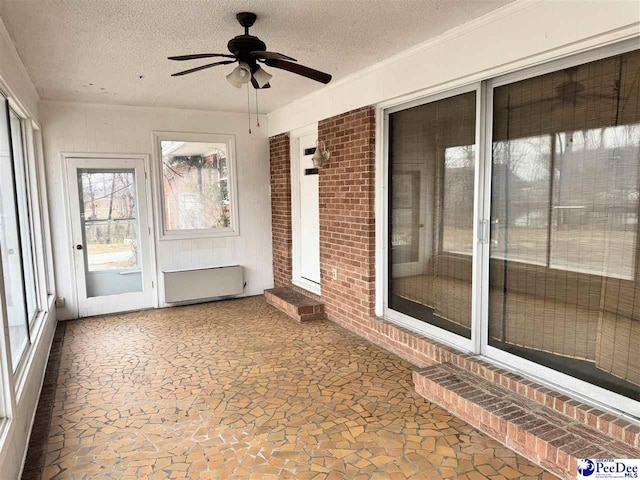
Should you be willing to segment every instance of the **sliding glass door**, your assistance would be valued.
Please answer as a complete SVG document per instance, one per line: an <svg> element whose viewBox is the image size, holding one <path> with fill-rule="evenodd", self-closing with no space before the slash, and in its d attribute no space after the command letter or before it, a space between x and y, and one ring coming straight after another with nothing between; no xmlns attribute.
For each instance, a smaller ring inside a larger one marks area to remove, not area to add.
<svg viewBox="0 0 640 480"><path fill-rule="evenodd" d="M454 95L409 107L405 106L388 114L389 162L389 207L388 307L406 322L423 322L426 328L434 328L446 335L452 343L468 348L471 336L472 288L472 261L474 230L474 181L476 165L477 107L478 93L475 88Z"/></svg>
<svg viewBox="0 0 640 480"><path fill-rule="evenodd" d="M639 399L640 369L638 362L640 339L640 285L638 281L638 218L640 185L640 51L635 51L505 84L498 83L492 88L491 229L489 276L488 343L493 347L630 398Z"/></svg>
<svg viewBox="0 0 640 480"><path fill-rule="evenodd" d="M385 316L404 325L592 398L628 412L640 407L640 239L640 51L620 46L603 51L486 81L479 87L451 93L385 109L387 165L386 281Z"/></svg>

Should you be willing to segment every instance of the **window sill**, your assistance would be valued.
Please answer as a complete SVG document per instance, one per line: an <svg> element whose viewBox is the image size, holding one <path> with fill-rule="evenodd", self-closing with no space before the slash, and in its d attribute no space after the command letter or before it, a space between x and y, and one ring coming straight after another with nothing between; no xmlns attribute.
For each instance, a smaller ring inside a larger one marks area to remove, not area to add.
<svg viewBox="0 0 640 480"><path fill-rule="evenodd" d="M196 230L180 232L162 233L159 239L161 241L188 240L210 238L219 238L240 236L238 229L227 229L225 230L216 231L210 230Z"/></svg>

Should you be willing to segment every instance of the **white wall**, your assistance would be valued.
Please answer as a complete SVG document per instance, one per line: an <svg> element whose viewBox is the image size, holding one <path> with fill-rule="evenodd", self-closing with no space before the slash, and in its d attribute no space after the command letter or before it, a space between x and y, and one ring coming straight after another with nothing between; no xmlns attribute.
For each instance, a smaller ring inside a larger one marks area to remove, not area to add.
<svg viewBox="0 0 640 480"><path fill-rule="evenodd" d="M640 8L637 0L520 0L452 30L438 37L334 83L310 95L269 113L269 136L283 133L353 109L386 101L423 90L427 93L477 81L588 49L640 35ZM371 32L383 36L385 32Z"/></svg>
<svg viewBox="0 0 640 480"><path fill-rule="evenodd" d="M72 282L71 244L65 220L65 193L63 189L63 168L59 152L98 153L142 153L152 155L152 131L234 134L236 139L239 222L240 236L186 240L157 240L158 271L230 264L238 264L244 267L247 295L257 295L273 285L272 269L271 238L269 150L266 123L266 118L261 118L262 128L252 127L253 134L248 134L247 114L187 110L56 103L43 102L39 105L42 123L51 220L53 228L53 249L57 294L66 298L66 307L58 310L58 318L67 319L76 317L75 287Z"/></svg>
<svg viewBox="0 0 640 480"><path fill-rule="evenodd" d="M9 420L0 420L0 478L19 479L25 455L50 349L56 325L55 311L49 310L44 313L38 327L32 333L32 343L24 358L20 373L15 378L8 367L8 363L4 358L0 358L0 381ZM38 106L39 96L24 67L4 25L0 20L0 90L9 97L11 106L23 116L38 122ZM0 277L0 326L4 324L3 313L4 286ZM0 357L8 354L8 344L0 334ZM46 211L46 203L42 206Z"/></svg>

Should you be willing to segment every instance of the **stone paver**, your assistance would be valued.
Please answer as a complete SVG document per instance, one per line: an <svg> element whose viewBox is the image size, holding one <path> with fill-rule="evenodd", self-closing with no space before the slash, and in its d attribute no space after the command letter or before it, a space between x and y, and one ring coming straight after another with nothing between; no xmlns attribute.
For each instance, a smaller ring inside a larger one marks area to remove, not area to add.
<svg viewBox="0 0 640 480"><path fill-rule="evenodd" d="M556 478L413 392L410 364L325 320L299 324L266 303L262 296L244 299L67 322L43 478L198 479L429 479L549 479Z"/></svg>

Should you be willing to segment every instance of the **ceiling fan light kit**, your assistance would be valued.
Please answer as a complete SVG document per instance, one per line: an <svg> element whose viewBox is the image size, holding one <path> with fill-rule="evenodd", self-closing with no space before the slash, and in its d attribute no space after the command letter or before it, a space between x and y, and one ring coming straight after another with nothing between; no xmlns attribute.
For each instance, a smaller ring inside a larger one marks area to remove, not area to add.
<svg viewBox="0 0 640 480"><path fill-rule="evenodd" d="M256 81L261 89L268 85L270 81L273 76L267 72L258 65L256 70L253 73L253 77Z"/></svg>
<svg viewBox="0 0 640 480"><path fill-rule="evenodd" d="M235 67L231 73L226 76L227 81L232 85L237 88L241 88L245 84L249 83L251 79L251 70L248 64L244 62L239 62L238 66Z"/></svg>
<svg viewBox="0 0 640 480"><path fill-rule="evenodd" d="M216 53L194 54L168 57L169 60L180 61L220 57L228 59L200 66L172 74L172 76L181 76L220 65L225 65L238 62L237 66L226 77L227 81L237 89L246 84L249 89L249 83L257 90L271 87L270 81L274 76L262 69L261 64L283 70L326 84L331 81L332 75L298 64L296 59L280 53L268 51L265 43L257 37L249 34L249 28L255 23L257 16L250 12L241 12L236 15L237 20L244 29L244 34L238 35L230 40L226 46L231 54Z"/></svg>

